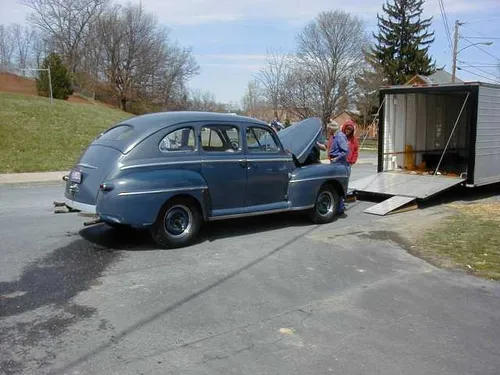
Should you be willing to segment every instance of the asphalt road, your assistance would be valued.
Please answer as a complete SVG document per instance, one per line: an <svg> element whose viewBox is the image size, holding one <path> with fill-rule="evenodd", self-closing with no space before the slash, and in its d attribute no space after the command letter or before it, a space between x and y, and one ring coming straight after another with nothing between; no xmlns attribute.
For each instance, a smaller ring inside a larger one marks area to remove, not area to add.
<svg viewBox="0 0 500 375"><path fill-rule="evenodd" d="M51 203L61 197L62 185L0 186L0 374L352 374L498 374L500 366L500 285L454 272L442 271L411 255L404 249L405 243L391 231L390 227L410 216L374 217L361 212L372 203L360 201L350 205L346 217L328 225L316 226L298 216L277 215L209 224L204 229L199 243L188 248L173 250L157 250L146 234L137 232L124 234L101 225L83 229L83 218L73 214L53 214ZM353 179L372 173L373 166L360 164L353 171Z"/></svg>

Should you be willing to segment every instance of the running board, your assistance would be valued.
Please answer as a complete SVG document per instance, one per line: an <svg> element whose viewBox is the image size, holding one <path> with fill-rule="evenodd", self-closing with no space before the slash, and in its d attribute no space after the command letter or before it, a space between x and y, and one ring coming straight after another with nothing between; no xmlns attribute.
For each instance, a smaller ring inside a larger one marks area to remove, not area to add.
<svg viewBox="0 0 500 375"><path fill-rule="evenodd" d="M416 197L394 196L390 198L369 208L364 211L366 213L382 216L384 216L389 213L393 213L406 211L415 209L418 207L416 203ZM414 203L411 206L410 203ZM403 207L407 205L409 207Z"/></svg>

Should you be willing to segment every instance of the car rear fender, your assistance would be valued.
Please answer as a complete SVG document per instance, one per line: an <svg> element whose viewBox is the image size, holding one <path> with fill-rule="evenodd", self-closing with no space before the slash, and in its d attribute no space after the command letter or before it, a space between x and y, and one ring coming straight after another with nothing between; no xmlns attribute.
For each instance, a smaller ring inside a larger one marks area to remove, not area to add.
<svg viewBox="0 0 500 375"><path fill-rule="evenodd" d="M96 211L104 219L110 218L114 221L138 227L150 226L155 220L162 206L169 200L177 196L189 196L196 200L201 208L203 217L207 220L209 203L208 186L201 174L194 170L176 169L146 170L126 173L104 182L98 197Z"/></svg>

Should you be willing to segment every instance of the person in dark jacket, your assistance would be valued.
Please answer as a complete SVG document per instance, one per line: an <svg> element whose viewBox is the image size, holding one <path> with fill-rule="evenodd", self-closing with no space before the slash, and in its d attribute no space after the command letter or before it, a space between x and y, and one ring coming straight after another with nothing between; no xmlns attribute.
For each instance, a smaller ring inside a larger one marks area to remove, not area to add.
<svg viewBox="0 0 500 375"><path fill-rule="evenodd" d="M349 153L349 143L348 139L346 135L343 131L344 127L336 133L333 139L331 147L329 154L331 163L341 165L345 168L348 179L350 176L350 166L347 160ZM345 208L344 198L341 198L338 213L343 215Z"/></svg>

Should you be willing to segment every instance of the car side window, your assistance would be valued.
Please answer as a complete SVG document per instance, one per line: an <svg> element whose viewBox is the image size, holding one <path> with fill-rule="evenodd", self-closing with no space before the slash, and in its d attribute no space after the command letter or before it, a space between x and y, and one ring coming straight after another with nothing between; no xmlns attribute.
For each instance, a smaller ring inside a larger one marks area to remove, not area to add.
<svg viewBox="0 0 500 375"><path fill-rule="evenodd" d="M159 148L161 152L191 151L193 151L196 149L196 145L194 129L190 127L182 127L184 128L177 129L169 133L160 141Z"/></svg>
<svg viewBox="0 0 500 375"><path fill-rule="evenodd" d="M274 153L279 152L280 148L274 139L270 130L265 129L258 127L248 127L246 131L247 148L250 153Z"/></svg>
<svg viewBox="0 0 500 375"><path fill-rule="evenodd" d="M221 152L234 152L240 150L240 135L238 127L231 125L208 125L201 128L201 145L204 151Z"/></svg>

